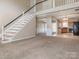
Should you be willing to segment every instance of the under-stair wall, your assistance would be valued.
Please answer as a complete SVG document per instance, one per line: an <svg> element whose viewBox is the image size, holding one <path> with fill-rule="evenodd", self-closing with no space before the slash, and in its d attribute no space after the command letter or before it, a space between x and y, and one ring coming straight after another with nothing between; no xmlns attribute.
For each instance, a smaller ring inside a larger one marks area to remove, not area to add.
<svg viewBox="0 0 79 59"><path fill-rule="evenodd" d="M31 38L36 36L36 18L35 17L31 19L33 20L31 21L27 24L26 24L22 30L16 35L14 39L19 40L21 40Z"/></svg>

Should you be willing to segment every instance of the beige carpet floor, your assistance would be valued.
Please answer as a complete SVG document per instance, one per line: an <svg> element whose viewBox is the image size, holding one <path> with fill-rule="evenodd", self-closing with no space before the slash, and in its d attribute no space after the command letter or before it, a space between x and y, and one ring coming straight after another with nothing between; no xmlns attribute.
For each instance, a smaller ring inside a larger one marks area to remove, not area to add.
<svg viewBox="0 0 79 59"><path fill-rule="evenodd" d="M27 39L11 43L5 44L0 44L0 59L79 59L79 40L74 38L74 39L69 38L57 37L51 37L41 36L37 36L37 37L30 39L27 40Z"/></svg>

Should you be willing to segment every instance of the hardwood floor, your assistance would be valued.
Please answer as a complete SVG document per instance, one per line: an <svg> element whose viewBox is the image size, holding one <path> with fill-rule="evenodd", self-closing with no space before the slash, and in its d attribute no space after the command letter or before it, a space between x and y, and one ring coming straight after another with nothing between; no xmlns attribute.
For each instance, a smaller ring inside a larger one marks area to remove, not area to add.
<svg viewBox="0 0 79 59"><path fill-rule="evenodd" d="M1 45L3 44L0 44L0 59L79 59L79 39L77 38L78 39L73 38L75 39L70 38L56 37L51 37L41 36L37 36L37 37L30 39L23 40L11 43L5 44Z"/></svg>

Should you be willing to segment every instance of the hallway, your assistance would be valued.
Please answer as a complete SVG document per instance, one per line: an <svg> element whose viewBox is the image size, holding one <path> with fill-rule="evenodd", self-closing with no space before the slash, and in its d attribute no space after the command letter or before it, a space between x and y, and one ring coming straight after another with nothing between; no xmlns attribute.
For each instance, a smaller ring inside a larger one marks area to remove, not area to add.
<svg viewBox="0 0 79 59"><path fill-rule="evenodd" d="M74 38L75 39L70 39L59 37L50 37L38 36L36 37L31 39L19 41L7 44L1 45L0 46L0 59L79 59L79 40Z"/></svg>

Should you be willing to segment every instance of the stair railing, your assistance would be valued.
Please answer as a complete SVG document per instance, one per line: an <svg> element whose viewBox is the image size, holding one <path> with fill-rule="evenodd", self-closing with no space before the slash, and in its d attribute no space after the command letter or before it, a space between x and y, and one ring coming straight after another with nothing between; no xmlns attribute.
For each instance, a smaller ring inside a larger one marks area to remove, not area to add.
<svg viewBox="0 0 79 59"><path fill-rule="evenodd" d="M14 19L10 22L3 27L5 28L15 21L19 18L25 14L37 5L46 1L48 0L44 0L44 1L39 2L35 4L22 14L21 14Z"/></svg>
<svg viewBox="0 0 79 59"><path fill-rule="evenodd" d="M7 27L18 19L22 16L28 12L33 8L39 4L44 2L48 0L44 0L44 1L39 2L35 4L27 10L18 16L14 19L4 26L2 26L2 41L6 40L5 39L4 34L5 36L5 28Z"/></svg>

